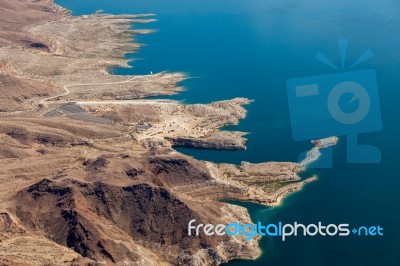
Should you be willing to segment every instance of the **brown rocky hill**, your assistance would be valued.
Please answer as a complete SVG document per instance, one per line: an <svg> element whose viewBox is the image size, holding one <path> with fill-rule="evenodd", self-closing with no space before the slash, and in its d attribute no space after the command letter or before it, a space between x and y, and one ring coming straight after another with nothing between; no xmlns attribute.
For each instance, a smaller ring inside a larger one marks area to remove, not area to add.
<svg viewBox="0 0 400 266"><path fill-rule="evenodd" d="M140 245L159 255L161 261L173 261L188 264L194 260L193 256L200 250L204 249L208 250L207 261L218 264L226 260L218 255L218 251L214 247L228 241L227 237L217 239L204 236L197 237L187 236L187 225L190 220L195 219L200 223L219 220L217 209L222 208L222 204L211 204L215 212L206 212L206 208L195 202L188 203L171 193L168 189L151 184L133 181L131 185L123 186L111 185L112 179L108 183L98 182L84 182L71 178L63 178L59 180L44 179L17 193L15 197L16 214L20 221L34 232L41 233L50 239L61 245L67 246L83 256L96 261L103 261L111 263L135 262L140 260L143 256L136 244ZM188 182L198 170L185 159L154 159L149 164L154 165L153 172L158 174L159 179L165 177L161 182L181 183ZM232 242L226 251L228 256L233 256L239 252L240 246ZM131 178L139 180L139 176L132 174L132 167L127 174ZM176 180L186 175L186 180Z"/></svg>
<svg viewBox="0 0 400 266"><path fill-rule="evenodd" d="M5 112L27 110L34 108L29 102L32 98L36 98L47 97L55 94L59 90L42 82L30 79L18 78L17 77L5 74L1 74L1 65L0 68L0 112Z"/></svg>
<svg viewBox="0 0 400 266"><path fill-rule="evenodd" d="M195 241L185 234L187 230L187 223L198 216L183 203L164 188L153 187L147 184L140 184L122 187L114 186L103 183L84 183L73 180L65 180L60 183L48 179L44 179L17 194L17 215L23 223L29 225L31 229L45 231L48 236L58 243L72 248L83 256L98 260L109 260L113 262L120 261L124 255L129 259L134 260L138 258L135 253L120 254L120 251L113 246L114 239L104 239L109 232L102 230L99 220L104 219L109 223L122 230L136 241L152 243L158 243L162 246L171 246L175 245L187 249L199 248L200 244L207 245L207 241L203 240ZM97 216L102 218L92 219Z"/></svg>
<svg viewBox="0 0 400 266"><path fill-rule="evenodd" d="M67 14L58 7L54 5L49 5L49 1L43 0L2 0L0 3L1 16L0 21L0 47L3 45L14 45L19 46L23 45L27 47L34 46L35 43L40 43L44 40L36 36L33 36L24 32L24 27L34 24L44 22L50 20L59 18Z"/></svg>

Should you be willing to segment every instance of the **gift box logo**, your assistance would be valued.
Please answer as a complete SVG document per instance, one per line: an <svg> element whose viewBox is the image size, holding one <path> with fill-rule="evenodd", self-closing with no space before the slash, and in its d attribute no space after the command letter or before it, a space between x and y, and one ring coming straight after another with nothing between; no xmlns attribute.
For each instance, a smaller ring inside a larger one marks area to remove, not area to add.
<svg viewBox="0 0 400 266"><path fill-rule="evenodd" d="M337 72L332 74L291 79L287 81L287 91L290 113L293 139L298 141L322 139L333 136L347 136L347 163L379 163L381 159L380 151L375 147L368 145L360 145L357 140L359 134L378 131L382 130L382 125L376 72L372 69L354 71L350 70L372 56L372 52L369 48L356 62L352 64L347 72ZM347 47L347 40L339 40L339 45L342 62L342 70L344 70ZM325 56L319 51L316 56L317 60L337 70L339 69ZM331 167L331 156L327 156L328 161L321 161L319 167Z"/></svg>

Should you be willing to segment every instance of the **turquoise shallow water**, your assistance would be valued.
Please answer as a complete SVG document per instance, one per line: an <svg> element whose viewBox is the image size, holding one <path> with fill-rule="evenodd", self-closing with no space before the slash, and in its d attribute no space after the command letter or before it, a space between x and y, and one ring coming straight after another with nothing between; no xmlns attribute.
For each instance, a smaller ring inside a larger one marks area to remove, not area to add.
<svg viewBox="0 0 400 266"><path fill-rule="evenodd" d="M128 55L132 59L140 59L133 62L131 69L112 69L116 74L141 74L166 70L184 72L193 78L182 83L188 90L171 98L182 99L189 103L208 102L236 97L246 97L256 100L248 106L248 117L233 129L249 132L248 150L234 152L179 149L185 153L205 160L236 163L243 161L257 162L270 161L296 161L299 153L311 147L308 142L294 142L291 135L290 120L285 85L288 78L324 74L330 74L335 71L313 60L315 53L321 49L336 64L340 62L337 39L348 38L350 42L348 56L352 63L365 49L371 48L376 56L361 65L358 69L372 68L377 70L383 122L383 130L375 133L363 134L359 141L380 147L382 154L382 164L346 164L346 141L343 137L334 151L334 165L333 169L311 170L307 174L318 174L319 180L306 186L302 191L292 194L278 208L266 208L251 204L246 204L254 221L272 222L331 223L349 223L355 226L368 225L379 225L384 227L384 238L364 238L353 236L345 238L302 237L292 238L284 242L276 238L264 238L260 243L264 255L256 261L235 261L228 265L305 265L310 266L329 265L400 265L400 206L400 183L397 163L398 159L400 127L398 123L400 87L400 34L400 3L396 1L349 1L340 0L330 3L320 1L236 0L186 0L152 0L146 1L128 0L57 0L59 4L71 9L75 15L89 14L101 9L108 13L157 13L157 22L137 27L157 29L156 33L138 37L138 41L148 44L137 53Z"/></svg>

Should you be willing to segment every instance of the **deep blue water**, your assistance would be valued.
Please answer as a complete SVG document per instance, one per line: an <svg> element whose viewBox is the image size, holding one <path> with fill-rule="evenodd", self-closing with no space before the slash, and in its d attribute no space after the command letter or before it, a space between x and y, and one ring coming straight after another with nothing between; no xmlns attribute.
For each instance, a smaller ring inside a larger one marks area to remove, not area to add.
<svg viewBox="0 0 400 266"><path fill-rule="evenodd" d="M304 265L308 266L333 265L400 265L400 176L397 164L399 151L400 80L400 2L392 0L380 1L365 0L361 1L338 0L334 2L303 0L284 1L272 0L184 0L113 0L57 0L56 2L72 10L74 15L89 14L100 9L112 14L131 13L156 13L158 22L137 26L141 28L157 29L156 33L137 37L138 41L148 45L137 52L126 57L134 60L131 69L112 69L115 74L143 74L165 70L184 72L192 78L181 83L187 90L171 98L184 99L188 103L205 103L237 97L246 97L256 100L247 107L248 115L238 126L228 128L249 132L248 150L234 152L178 149L197 158L219 162L239 163L243 161L257 162L270 161L296 161L299 153L311 147L308 142L296 142L292 139L285 85L287 79L305 76L334 73L335 71L314 60L315 53L321 49L335 64L341 64L336 40L343 38L349 38L348 62L354 62L368 47L374 51L375 56L355 69L373 68L377 71L383 123L383 131L365 134L360 137L360 142L378 146L382 153L382 164L357 164L351 165L346 163L346 141L343 137L334 151L334 167L330 169L310 170L309 174L318 174L319 180L308 185L302 190L291 195L278 208L266 208L251 204L246 204L254 221L315 223L319 221L327 223L349 223L355 226L368 225L379 225L384 227L384 237L370 238L355 237L339 238L306 237L291 238L284 242L276 238L263 238L260 244L264 254L256 261L235 261L229 265Z"/></svg>

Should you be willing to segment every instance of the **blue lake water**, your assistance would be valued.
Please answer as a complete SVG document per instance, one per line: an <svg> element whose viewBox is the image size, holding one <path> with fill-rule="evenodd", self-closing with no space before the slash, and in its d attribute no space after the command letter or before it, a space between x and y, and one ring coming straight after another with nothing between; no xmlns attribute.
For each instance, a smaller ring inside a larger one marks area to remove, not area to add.
<svg viewBox="0 0 400 266"><path fill-rule="evenodd" d="M308 185L302 190L291 195L278 208L269 208L246 204L254 221L290 223L296 221L303 223L349 223L355 226L381 225L384 229L384 237L367 238L354 236L343 238L303 237L291 238L284 242L277 238L263 238L260 243L264 255L256 261L234 261L228 265L305 265L309 266L332 265L400 265L400 176L398 168L400 127L399 123L400 107L400 2L392 0L378 1L352 1L338 0L333 3L313 0L246 0L145 0L85 0L56 0L59 4L72 10L74 15L90 14L100 9L112 14L156 13L158 22L136 26L140 28L157 29L156 33L136 37L138 41L147 44L140 51L126 56L133 60L131 69L112 69L115 74L144 74L161 71L185 72L191 78L181 83L187 90L173 97L189 103L205 103L237 97L246 97L256 100L247 107L248 117L237 126L228 128L248 132L248 150L235 152L182 149L178 150L200 159L229 163L276 161L296 161L299 153L311 147L310 142L293 142L285 85L287 79L298 77L336 73L332 69L316 61L313 57L317 51L323 51L335 64L340 65L340 59L337 39L349 38L348 64L352 63L368 48L372 49L375 56L359 66L355 70L372 68L377 71L383 124L383 131L360 135L360 142L377 146L382 151L382 162L378 164L346 164L346 139L342 138L334 150L334 165L332 169L309 170L307 174L318 174L319 180Z"/></svg>

